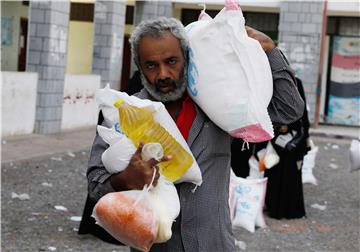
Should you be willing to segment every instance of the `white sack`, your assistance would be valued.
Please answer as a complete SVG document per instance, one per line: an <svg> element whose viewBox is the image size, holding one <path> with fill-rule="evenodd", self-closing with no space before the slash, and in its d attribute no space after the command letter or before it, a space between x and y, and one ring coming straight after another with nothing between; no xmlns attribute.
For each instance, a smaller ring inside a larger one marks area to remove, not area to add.
<svg viewBox="0 0 360 252"><path fill-rule="evenodd" d="M266 225L263 214L263 208L265 199L267 182L267 178L255 179L236 177L233 172L231 175L231 182L230 182L233 187L232 192L234 195L230 196L234 198L231 202L235 201L235 209L232 221L232 224L234 228L240 227L244 228L250 232L255 232L255 226L262 227L266 227ZM234 206L230 205L230 209Z"/></svg>
<svg viewBox="0 0 360 252"><path fill-rule="evenodd" d="M129 105L150 109L154 114L154 119L171 134L184 149L192 156L193 160L193 164L183 176L183 177L175 181L175 183L188 182L193 183L198 186L202 184L202 177L200 169L187 143L180 132L176 125L176 124L167 111L164 105L160 102L155 102L145 99L141 99L134 96L130 96L123 92L118 91L111 89L108 85L104 88L99 90L96 94L96 99L103 114L105 123L107 127L113 127L119 124L119 116L118 109L113 105L115 101L121 98Z"/></svg>
<svg viewBox="0 0 360 252"><path fill-rule="evenodd" d="M101 158L106 170L111 174L116 173L122 171L127 167L132 156L135 153L136 149L132 142L125 135L118 132L113 129L109 129L103 126L99 125L98 124L97 129L99 134L105 142L111 145L103 153Z"/></svg>
<svg viewBox="0 0 360 252"><path fill-rule="evenodd" d="M313 174L313 170L315 166L315 162L317 153L318 151L318 147L313 144L311 144L311 149L304 157L302 167L302 183L308 183L312 184L317 185L317 180Z"/></svg>
<svg viewBox="0 0 360 252"><path fill-rule="evenodd" d="M349 148L350 154L350 167L351 171L355 171L360 169L360 139L353 139L351 143L350 150Z"/></svg>
<svg viewBox="0 0 360 252"><path fill-rule="evenodd" d="M258 41L248 37L244 26L245 22L241 9L228 11L225 7L213 20L204 11L200 16L200 20L190 24L185 28L190 41L188 75L188 91L192 98L214 123L234 137L243 139L248 142L262 142L273 138L273 128L267 111L267 107L271 99L273 90L273 83L271 69L266 55Z"/></svg>

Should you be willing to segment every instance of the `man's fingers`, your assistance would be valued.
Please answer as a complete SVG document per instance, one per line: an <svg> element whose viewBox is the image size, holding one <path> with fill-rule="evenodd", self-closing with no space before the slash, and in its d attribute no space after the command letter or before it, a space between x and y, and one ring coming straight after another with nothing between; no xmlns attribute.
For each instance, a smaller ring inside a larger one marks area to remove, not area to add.
<svg viewBox="0 0 360 252"><path fill-rule="evenodd" d="M157 159L152 158L151 159L147 161L150 166L151 167L157 166L156 165L160 162L156 160Z"/></svg>
<svg viewBox="0 0 360 252"><path fill-rule="evenodd" d="M160 161L160 162L164 162L168 161L172 159L172 156L170 155L167 155L163 156L163 157Z"/></svg>
<svg viewBox="0 0 360 252"><path fill-rule="evenodd" d="M170 155L167 155L163 156L163 158L159 160L159 161L153 158L151 158L151 159L147 161L150 166L152 167L156 165L161 162L165 162L171 160L172 158L172 156Z"/></svg>
<svg viewBox="0 0 360 252"><path fill-rule="evenodd" d="M247 33L249 36L254 34L254 29L248 26L245 26L245 29Z"/></svg>
<svg viewBox="0 0 360 252"><path fill-rule="evenodd" d="M141 141L140 140L139 145L135 153L133 154L136 155L141 155L142 150L144 145L144 143L145 142Z"/></svg>

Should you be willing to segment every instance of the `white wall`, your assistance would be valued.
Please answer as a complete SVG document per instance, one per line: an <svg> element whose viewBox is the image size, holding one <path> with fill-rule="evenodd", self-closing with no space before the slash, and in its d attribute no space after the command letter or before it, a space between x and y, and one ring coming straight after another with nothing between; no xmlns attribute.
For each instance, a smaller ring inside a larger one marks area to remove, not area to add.
<svg viewBox="0 0 360 252"><path fill-rule="evenodd" d="M98 108L97 104L95 100L95 93L100 87L100 75L72 75L68 74L65 76L64 95L62 115L62 130L68 130L83 127L89 126L96 125L98 116Z"/></svg>
<svg viewBox="0 0 360 252"><path fill-rule="evenodd" d="M2 136L9 136L14 135L29 134L33 133L34 127L36 108L36 99L38 75L37 73L23 72L1 72L2 88L2 105L1 107L2 119L1 123L2 127Z"/></svg>

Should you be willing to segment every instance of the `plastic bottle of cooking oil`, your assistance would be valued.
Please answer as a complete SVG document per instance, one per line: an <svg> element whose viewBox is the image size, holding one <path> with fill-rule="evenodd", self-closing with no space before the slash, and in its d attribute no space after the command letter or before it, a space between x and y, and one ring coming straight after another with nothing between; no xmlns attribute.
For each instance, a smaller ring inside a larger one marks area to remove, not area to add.
<svg viewBox="0 0 360 252"><path fill-rule="evenodd" d="M154 120L153 114L150 110L126 104L123 99L119 99L113 105L119 109L120 122L120 126L122 130L132 141L135 146L138 147L140 141L143 141L145 144L151 142L157 142L161 144L164 150L164 155L171 155L172 159L168 161L159 163L160 173L172 182L181 178L186 171L191 167L193 160L191 155L169 134L167 130L162 127L159 123Z"/></svg>

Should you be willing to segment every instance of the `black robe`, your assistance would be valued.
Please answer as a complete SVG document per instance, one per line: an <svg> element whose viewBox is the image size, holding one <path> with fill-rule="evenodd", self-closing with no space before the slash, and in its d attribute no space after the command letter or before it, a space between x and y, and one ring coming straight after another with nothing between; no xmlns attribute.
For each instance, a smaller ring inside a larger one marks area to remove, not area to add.
<svg viewBox="0 0 360 252"><path fill-rule="evenodd" d="M282 133L276 131L275 126L275 138L271 140L274 147L280 158L279 164L265 171L265 175L268 179L265 203L266 214L270 217L278 219L285 218L289 219L296 218L300 218L306 215L304 204L301 169L297 169L297 161L302 160L308 151L307 142L309 135L309 129L310 125L307 111L305 106L303 117L295 122L287 126L289 130L296 130L298 133L294 140L296 144L293 150L289 151L278 146L274 143L277 136ZM248 161L250 157L261 149L266 148L267 142L255 144L251 144L249 149L242 151L243 140L235 139L232 144L232 154L231 163L233 171L237 176L245 178L249 175L249 168ZM297 78L297 86L299 92L305 103L305 95L301 80Z"/></svg>

